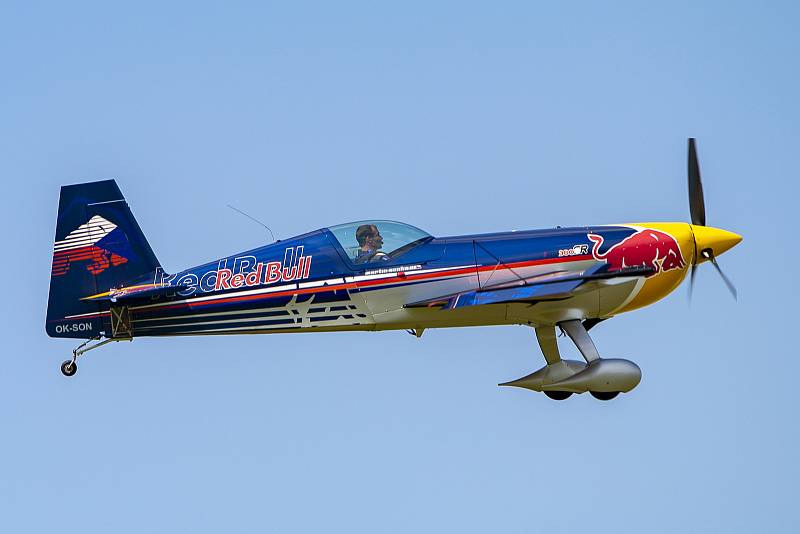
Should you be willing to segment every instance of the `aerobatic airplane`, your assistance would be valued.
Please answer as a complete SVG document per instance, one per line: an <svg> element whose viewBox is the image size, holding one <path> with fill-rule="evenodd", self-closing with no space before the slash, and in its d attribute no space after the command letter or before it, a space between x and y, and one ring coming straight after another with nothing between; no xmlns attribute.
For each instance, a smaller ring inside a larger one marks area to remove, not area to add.
<svg viewBox="0 0 800 534"><path fill-rule="evenodd" d="M694 139L689 140L688 173L691 223L638 223L437 237L404 223L383 220L361 221L324 228L171 274L163 270L113 179L61 187L46 324L49 336L85 340L60 367L65 376L75 375L77 357L106 343L150 336L394 330L403 329L419 337L429 328L516 324L533 326L547 365L532 374L506 384L541 392L558 401L585 391L604 401L635 388L642 376L639 367L629 360L601 358L587 331L602 320L649 305L671 293L700 263L711 262L735 296L735 290L719 268L715 258L741 241L740 235L705 225L705 208ZM561 360L556 341L557 328L567 333L586 361Z"/></svg>

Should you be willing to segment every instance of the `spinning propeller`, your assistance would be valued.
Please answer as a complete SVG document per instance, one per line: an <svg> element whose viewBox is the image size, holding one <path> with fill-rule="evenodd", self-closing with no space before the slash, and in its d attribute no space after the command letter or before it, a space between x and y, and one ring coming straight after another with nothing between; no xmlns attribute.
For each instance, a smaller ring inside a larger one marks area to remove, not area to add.
<svg viewBox="0 0 800 534"><path fill-rule="evenodd" d="M709 260L719 274L734 298L737 299L737 292L735 287L721 269L716 259L717 255L721 254L737 244L742 240L741 236L728 231L706 226L706 217L703 190L695 142L695 138L688 138L688 185L691 219L695 242L695 252L690 273L689 298L692 295L697 265Z"/></svg>

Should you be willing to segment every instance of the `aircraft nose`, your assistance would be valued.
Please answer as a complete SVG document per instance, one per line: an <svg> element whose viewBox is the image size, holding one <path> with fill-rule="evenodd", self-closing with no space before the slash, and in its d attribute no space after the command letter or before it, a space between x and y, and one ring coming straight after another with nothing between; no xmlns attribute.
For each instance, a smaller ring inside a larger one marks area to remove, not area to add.
<svg viewBox="0 0 800 534"><path fill-rule="evenodd" d="M700 253L705 250L710 249L715 257L720 255L736 245L742 241L742 236L732 232L718 228L695 225L691 225L697 251L696 264L702 263L707 260Z"/></svg>

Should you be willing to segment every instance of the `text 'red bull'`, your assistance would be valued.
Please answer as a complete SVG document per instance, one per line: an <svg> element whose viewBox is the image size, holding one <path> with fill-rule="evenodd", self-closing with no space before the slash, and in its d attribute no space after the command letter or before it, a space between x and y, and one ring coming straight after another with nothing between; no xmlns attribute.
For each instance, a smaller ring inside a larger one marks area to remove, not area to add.
<svg viewBox="0 0 800 534"><path fill-rule="evenodd" d="M278 261L257 263L249 272L235 272L231 269L225 268L219 268L216 272L216 282L214 286L215 291L257 286L265 284L270 284L308 278L310 274L312 256L303 256L303 246L299 246L296 250L292 247L286 249L283 262Z"/></svg>
<svg viewBox="0 0 800 534"><path fill-rule="evenodd" d="M601 235L591 234L586 235L593 242L592 255L597 260L606 262L612 271L632 267L651 267L656 270L650 275L675 269L682 269L686 264L683 258L681 250L676 239L667 233L650 229L644 229L638 231L611 247L604 253L599 252L604 240Z"/></svg>

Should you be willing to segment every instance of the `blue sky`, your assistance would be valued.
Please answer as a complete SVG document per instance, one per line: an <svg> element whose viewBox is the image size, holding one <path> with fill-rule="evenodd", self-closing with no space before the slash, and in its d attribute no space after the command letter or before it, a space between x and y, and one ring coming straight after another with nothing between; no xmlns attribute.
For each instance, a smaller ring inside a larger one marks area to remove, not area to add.
<svg viewBox="0 0 800 534"><path fill-rule="evenodd" d="M0 383L0 529L6 532L532 532L797 532L798 431L795 384L800 365L795 344L797 148L800 140L798 7L788 2L671 2L664 5L506 2L302 3L138 4L11 2L0 6L0 167L6 242ZM698 137L709 224L740 232L746 240L719 260L740 291L735 303L710 267L701 267L691 308L684 287L650 308L605 322L592 331L602 355L632 358L644 369L637 390L605 404L583 395L558 404L532 392L496 387L543 365L532 329L511 326L429 331L419 340L402 332L138 340L88 354L71 381L57 371L74 343L46 338L43 329L58 192L61 184L116 177L163 266L173 271L265 243L264 230L224 206L230 203L265 221L280 238L351 219L384 218L404 220L437 235L644 220L688 221L685 151L688 136Z"/></svg>

